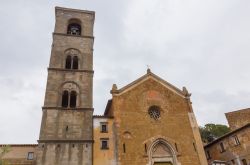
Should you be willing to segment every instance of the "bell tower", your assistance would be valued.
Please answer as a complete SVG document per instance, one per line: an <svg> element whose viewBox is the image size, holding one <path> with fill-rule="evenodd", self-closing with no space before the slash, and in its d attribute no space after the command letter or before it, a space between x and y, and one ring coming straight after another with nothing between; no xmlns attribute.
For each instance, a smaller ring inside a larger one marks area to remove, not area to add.
<svg viewBox="0 0 250 165"><path fill-rule="evenodd" d="M53 36L53 40L46 88L44 105L42 109L43 111L37 155L37 165L92 165L93 128L92 116L93 116L93 68L93 45L94 43L93 30L95 14L93 11L78 10L58 7L55 8L56 21Z"/></svg>

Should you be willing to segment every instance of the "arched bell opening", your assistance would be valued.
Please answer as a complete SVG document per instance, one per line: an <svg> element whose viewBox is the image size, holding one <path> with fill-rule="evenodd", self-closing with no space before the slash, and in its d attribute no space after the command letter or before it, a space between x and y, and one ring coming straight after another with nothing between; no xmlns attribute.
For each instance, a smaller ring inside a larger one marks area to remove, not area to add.
<svg viewBox="0 0 250 165"><path fill-rule="evenodd" d="M80 21L77 19L71 19L69 22L67 29L67 34L72 35L80 36L82 32L81 21Z"/></svg>

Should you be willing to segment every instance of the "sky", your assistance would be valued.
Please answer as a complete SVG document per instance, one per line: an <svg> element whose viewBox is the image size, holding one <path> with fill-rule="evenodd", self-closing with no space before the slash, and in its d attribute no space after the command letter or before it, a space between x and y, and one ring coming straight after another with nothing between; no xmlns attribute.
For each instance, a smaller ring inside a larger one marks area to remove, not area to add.
<svg viewBox="0 0 250 165"><path fill-rule="evenodd" d="M94 30L95 41L94 46L94 102L95 114L103 114L107 101L111 98L110 89L114 83L120 88L133 81L146 73L147 65L151 71L180 89L184 86L192 93L191 99L196 117L199 125L203 125L207 123L227 124L224 113L250 107L250 64L250 0L135 0L53 0L10 0L1 2L0 9L1 32L0 43L0 84L1 88L0 97L0 144L38 143L42 112L47 76L47 69L49 62L55 19L55 6L96 11Z"/></svg>

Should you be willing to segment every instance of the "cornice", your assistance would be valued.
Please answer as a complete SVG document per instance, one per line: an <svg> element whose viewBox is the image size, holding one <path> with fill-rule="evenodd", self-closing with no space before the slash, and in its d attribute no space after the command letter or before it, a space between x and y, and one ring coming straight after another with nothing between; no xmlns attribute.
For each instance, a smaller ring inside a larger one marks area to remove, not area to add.
<svg viewBox="0 0 250 165"><path fill-rule="evenodd" d="M74 35L62 33L57 33L55 32L51 34L56 35L69 37L73 37L82 38L86 38L93 39L94 41L94 36L80 35Z"/></svg>
<svg viewBox="0 0 250 165"><path fill-rule="evenodd" d="M42 109L45 110L63 110L70 111L68 110L75 111L80 111L78 112L84 111L82 112L87 111L94 111L94 108L78 108L80 107L72 108L68 108L60 107L54 106L56 107L48 106L43 106Z"/></svg>
<svg viewBox="0 0 250 165"><path fill-rule="evenodd" d="M73 11L74 12L85 13L93 15L96 13L93 11L79 9L75 9L60 7L56 6L55 9L58 10L68 11L72 12Z"/></svg>
<svg viewBox="0 0 250 165"><path fill-rule="evenodd" d="M56 68L49 67L48 70L51 71L49 70L53 71L57 71L70 72L81 72L92 73L93 75L94 71L92 70L78 69L70 69Z"/></svg>
<svg viewBox="0 0 250 165"><path fill-rule="evenodd" d="M56 139L42 139L37 141L39 142L37 143L92 143L95 141L93 140L83 140L75 139L77 140L71 139L62 139L64 140Z"/></svg>

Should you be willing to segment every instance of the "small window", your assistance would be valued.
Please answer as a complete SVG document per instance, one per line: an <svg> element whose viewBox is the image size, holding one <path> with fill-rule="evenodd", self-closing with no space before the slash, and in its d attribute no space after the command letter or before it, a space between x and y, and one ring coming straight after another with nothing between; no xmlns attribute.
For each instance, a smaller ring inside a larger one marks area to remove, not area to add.
<svg viewBox="0 0 250 165"><path fill-rule="evenodd" d="M220 145L220 152L225 152L225 150L223 142L221 142Z"/></svg>
<svg viewBox="0 0 250 165"><path fill-rule="evenodd" d="M206 150L206 155L208 160L212 158L211 157L209 150Z"/></svg>
<svg viewBox="0 0 250 165"><path fill-rule="evenodd" d="M108 132L108 128L107 123L101 123L101 132L104 133Z"/></svg>
<svg viewBox="0 0 250 165"><path fill-rule="evenodd" d="M34 158L34 153L32 152L28 152L27 159L28 160L33 160Z"/></svg>
<svg viewBox="0 0 250 165"><path fill-rule="evenodd" d="M66 69L71 69L71 63L72 59L70 55L68 55L66 59L65 66Z"/></svg>
<svg viewBox="0 0 250 165"><path fill-rule="evenodd" d="M106 139L101 139L101 149L109 149L108 144L108 140L110 139L108 139L104 138Z"/></svg>
<svg viewBox="0 0 250 165"><path fill-rule="evenodd" d="M63 91L62 100L62 107L68 107L68 98L69 96L68 91Z"/></svg>
<svg viewBox="0 0 250 165"><path fill-rule="evenodd" d="M68 27L67 34L74 35L81 35L81 26L79 24L75 23L72 23L68 25Z"/></svg>
<svg viewBox="0 0 250 165"><path fill-rule="evenodd" d="M75 56L73 58L73 69L78 69L78 58L79 57Z"/></svg>
<svg viewBox="0 0 250 165"><path fill-rule="evenodd" d="M240 142L237 136L236 135L232 138L234 138L234 141L236 146L241 144L240 143Z"/></svg>
<svg viewBox="0 0 250 165"><path fill-rule="evenodd" d="M71 91L70 96L70 106L71 108L75 108L76 107L76 103L77 95L75 91Z"/></svg>

